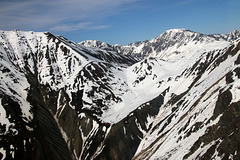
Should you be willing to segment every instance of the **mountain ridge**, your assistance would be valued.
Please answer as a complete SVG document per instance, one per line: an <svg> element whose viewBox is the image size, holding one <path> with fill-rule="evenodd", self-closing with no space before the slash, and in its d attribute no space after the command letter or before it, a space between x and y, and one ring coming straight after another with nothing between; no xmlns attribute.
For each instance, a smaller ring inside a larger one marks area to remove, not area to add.
<svg viewBox="0 0 240 160"><path fill-rule="evenodd" d="M96 41L96 47L86 46L73 42L49 32L41 33L18 31L0 31L0 118L0 158L49 159L171 159L223 158L237 159L240 155L240 150L238 137L240 101L239 97L240 61L240 43L237 31L227 37L217 35L213 36L207 36L185 30L176 29L167 31L154 40L146 42L150 46L140 47L139 57L133 55L129 52L121 53L104 44L105 48L101 48L101 42ZM157 53L152 56L149 47ZM143 53L151 55L141 57Z"/></svg>
<svg viewBox="0 0 240 160"><path fill-rule="evenodd" d="M173 45L169 43L171 42L163 42L167 40L165 39L169 39L173 40L175 35L176 39L177 37L181 38L185 37L185 39L183 43L186 43L186 39L187 41L191 40L196 41L197 39L195 38L199 38L203 40L204 42L203 37L208 38L207 40L211 40L211 39L219 41L231 41L235 40L240 37L240 32L239 30L235 30L231 32L228 34L212 34L206 35L208 34L203 34L186 29L170 29L155 38L151 39L152 40L138 41L134 42L127 45L126 46L117 44L112 45L105 43L107 42L102 42L98 40L88 40L78 43L89 47L93 47L102 48L102 49L116 51L122 54L130 55L134 57L138 57L142 59L146 57L155 57L159 55L153 55L155 51L156 52L161 52L165 46L162 46L162 43L165 43L167 45ZM161 46L159 48L155 47L157 46ZM189 35L184 35L186 33ZM177 44L180 45L182 44Z"/></svg>

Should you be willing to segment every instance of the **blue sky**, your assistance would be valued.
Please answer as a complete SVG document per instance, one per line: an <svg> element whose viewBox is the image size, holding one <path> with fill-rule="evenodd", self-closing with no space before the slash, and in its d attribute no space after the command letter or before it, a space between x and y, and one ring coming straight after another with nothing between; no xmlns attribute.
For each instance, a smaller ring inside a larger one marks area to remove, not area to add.
<svg viewBox="0 0 240 160"><path fill-rule="evenodd" d="M0 30L10 30L15 29L37 31L48 31L65 37L70 40L77 42L85 40L100 40L112 44L121 44L125 45L135 41L140 41L155 38L166 30L176 28L183 28L206 34L223 33L227 33L240 28L240 0L0 0Z"/></svg>

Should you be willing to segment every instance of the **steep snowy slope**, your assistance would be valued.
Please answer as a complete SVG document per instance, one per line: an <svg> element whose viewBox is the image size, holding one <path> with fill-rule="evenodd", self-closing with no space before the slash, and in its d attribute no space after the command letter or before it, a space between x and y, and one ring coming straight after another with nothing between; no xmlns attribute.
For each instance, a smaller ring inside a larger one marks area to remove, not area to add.
<svg viewBox="0 0 240 160"><path fill-rule="evenodd" d="M166 83L169 86L159 113L154 118L147 122L147 126L151 126L144 134L134 159L194 159L198 158L205 159L225 159L230 158L238 159L239 155L239 142L238 138L239 134L238 128L239 112L240 107L239 104L240 100L239 93L239 72L240 44L239 41L229 48L208 52L201 55L194 65L186 68L182 74ZM161 89L163 84L159 85Z"/></svg>
<svg viewBox="0 0 240 160"><path fill-rule="evenodd" d="M141 105L124 119L113 126L111 131L105 141L106 146L103 151L99 156L100 159L107 156L106 152L110 150L112 153L111 157L122 159L129 159L135 154L134 159L234 159L238 159L240 150L239 143L239 123L240 97L239 78L240 42L237 41L227 47L219 46L215 49L207 52L203 51L189 58L186 64L182 61L172 62L166 61L156 58L150 58L135 64L128 69L133 72L129 76L133 92L140 94L140 99L148 97L157 97ZM129 151L127 155L123 158L121 150ZM116 144L112 144L111 141L121 141Z"/></svg>
<svg viewBox="0 0 240 160"><path fill-rule="evenodd" d="M70 157L67 152L58 153L62 150L68 150L65 143L69 141L68 147L74 150L76 148L71 148L72 143L68 138L76 135L69 135L73 129L85 124L70 124L71 127L68 131L66 123L72 122L64 116L72 117L74 122L83 119L83 115L88 113L95 121L99 121L104 110L121 101L121 98L115 94L109 81L114 78L113 74L111 70L118 70L118 67L126 67L131 64L136 63L134 59L128 56L119 55L117 53L91 49L67 40L62 37L47 33L24 32L16 30L17 31L0 31L1 39L0 51L1 61L0 65L1 69L0 97L1 107L1 135L9 138L1 139L2 154L8 157L22 155L27 156L32 149L31 146L37 145L38 150L33 152L40 152L41 148L45 148L47 155L41 154L34 158L44 158L49 154L58 157ZM19 150L19 146L23 149L28 141L30 148L25 152ZM79 156L80 150L77 151L71 151L72 157ZM77 141L73 140L74 143L81 145L82 141ZM54 126L52 130L48 130L49 126ZM76 134L83 134L77 129ZM29 135L24 136L24 132L29 132ZM19 126L13 122L20 121ZM65 141L63 141L61 134L64 135ZM39 129L42 133L36 133ZM79 135L78 139L82 139Z"/></svg>
<svg viewBox="0 0 240 160"><path fill-rule="evenodd" d="M203 159L220 158L238 159L240 150L239 132L240 88L239 84L240 74L240 41L235 39L239 38L239 32L235 31L228 35L205 35L182 29L176 29L167 31L153 40L142 42L136 42L128 46L117 45L113 46L97 41L84 41L79 44L49 33L41 33L16 31L0 31L0 149L0 158L31 159L194 159L199 158Z"/></svg>

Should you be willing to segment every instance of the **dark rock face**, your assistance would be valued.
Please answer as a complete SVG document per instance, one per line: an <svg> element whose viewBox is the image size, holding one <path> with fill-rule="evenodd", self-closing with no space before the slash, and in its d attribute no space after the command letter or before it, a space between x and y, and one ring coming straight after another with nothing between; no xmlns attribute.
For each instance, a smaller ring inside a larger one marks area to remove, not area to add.
<svg viewBox="0 0 240 160"><path fill-rule="evenodd" d="M123 159L121 160L127 159L131 159L134 155L140 143L143 136L142 130L146 131L150 129L147 125L146 127L147 119L148 117L152 117L154 118L158 113L160 108L163 103L163 96L161 95L156 98L145 104L144 104L137 109L128 116L119 122L113 125L104 141L104 146L105 146L101 153L95 158L98 159Z"/></svg>
<svg viewBox="0 0 240 160"><path fill-rule="evenodd" d="M20 105L12 99L4 94L2 98L1 96L2 104L6 111L7 116L11 123L16 124L11 128L9 130L10 132L1 136L1 146L6 152L6 159L59 159L71 159L71 157L66 144L61 134L57 124L49 110L42 102L41 97L39 100L39 94L32 91L28 99L32 104L32 110L34 117L32 121L27 123L21 112ZM2 126L1 133L5 133L4 132L5 127ZM14 130L15 133L11 131Z"/></svg>
<svg viewBox="0 0 240 160"><path fill-rule="evenodd" d="M96 42L97 49L85 47L50 33L35 33L16 31L6 33L1 31L0 52L0 112L0 157L4 159L117 159L173 159L177 158L184 159L212 159L216 158L227 159L239 159L240 148L239 130L240 102L239 98L240 60L240 41L235 41L229 46L203 52L192 62L183 69L181 73L173 74L165 71L164 65L170 66L167 61L157 58L148 58L138 62L135 58L121 54L119 46L112 46ZM154 50L160 52L176 45L183 46L192 41L199 43L209 41L219 41L234 40L238 32L223 36L212 35L208 36L184 30L177 32L173 30L163 34L154 41L136 42L130 45L138 46L145 45L142 50L146 55ZM152 92L156 92L150 99L143 101L131 101L134 97L126 96L140 94L139 90L146 88L152 84ZM106 120L114 114L114 106L118 104L125 104L125 108L116 116L121 116L122 112L128 111L123 117L111 122ZM140 105L130 110L134 102L138 102ZM162 79L158 73L166 72ZM130 72L132 77L124 77ZM181 66L175 65L176 70Z"/></svg>
<svg viewBox="0 0 240 160"><path fill-rule="evenodd" d="M6 111L6 116L10 118L8 118L10 122L16 124L13 126L9 126L11 127L10 131L6 131L6 125L1 124L1 142L0 146L5 150L6 150L6 159L16 158L18 159L22 158L27 159L31 159L34 155L34 150L33 148L35 143L34 142L34 132L27 129L27 127L34 128L36 128L33 123L26 123L21 116L22 115L20 107L20 105L12 99L11 98L4 95L1 95L1 101L2 105ZM2 133L5 133L4 136ZM3 157L3 155L0 155L1 156Z"/></svg>
<svg viewBox="0 0 240 160"><path fill-rule="evenodd" d="M215 110L214 111L214 116L210 119L213 120L217 118L221 113L222 115L218 123L212 126L207 128L207 130L204 135L197 140L194 145L190 150L188 154L183 157L187 159L189 155L193 154L200 146L201 144L206 145L207 145L212 142L216 143L210 147L203 155L197 155L196 159L197 158L205 159L209 159L213 158L218 155L214 155L215 150L217 150L220 156L221 154L222 158L223 159L227 159L233 155L232 158L234 159L238 159L240 155L235 153L239 153L240 149L240 148L239 144L240 140L238 137L239 133L239 122L238 124L239 116L240 102L230 104L232 98L231 92L228 90L225 91L219 95Z"/></svg>

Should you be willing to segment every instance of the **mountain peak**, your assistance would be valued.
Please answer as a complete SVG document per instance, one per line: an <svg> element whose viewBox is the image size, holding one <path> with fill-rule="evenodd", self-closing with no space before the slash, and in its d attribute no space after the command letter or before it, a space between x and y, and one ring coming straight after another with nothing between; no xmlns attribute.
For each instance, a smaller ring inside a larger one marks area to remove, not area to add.
<svg viewBox="0 0 240 160"><path fill-rule="evenodd" d="M180 28L178 29L171 29L167 30L161 34L179 34L183 33L194 34L200 34L200 33L189 30L189 29Z"/></svg>
<svg viewBox="0 0 240 160"><path fill-rule="evenodd" d="M165 32L157 38L147 41L136 42L128 46L116 45L112 46L100 41L85 41L81 45L50 33L39 33L19 31L0 31L0 158L5 159L117 159L202 159L206 158L215 159L238 159L240 155L239 125L240 117L240 87L240 41L230 41L226 39L234 40L239 35L239 31L234 31L227 35L206 35L182 29L173 29ZM130 55L142 57L138 63Z"/></svg>
<svg viewBox="0 0 240 160"><path fill-rule="evenodd" d="M164 31L167 32L180 32L191 31L183 28L178 28L180 29L171 29Z"/></svg>
<svg viewBox="0 0 240 160"><path fill-rule="evenodd" d="M163 33L157 37L150 40L140 41L133 42L126 46L116 45L112 46L104 42L98 41L84 41L79 43L88 47L95 47L110 51L115 51L121 54L130 55L139 59L142 59L146 57L160 57L164 59L167 55L171 57L170 55L177 53L184 53L186 56L185 52L190 48L194 48L197 51L203 51L207 49L202 48L202 45L207 45L211 48L210 46L213 46L227 44L236 39L240 36L240 32L237 30L225 35L218 34L209 35L203 34L186 29L182 28L178 29L171 29L167 30ZM178 54L177 55L179 58L183 55ZM197 47L191 47L195 45Z"/></svg>
<svg viewBox="0 0 240 160"><path fill-rule="evenodd" d="M99 40L86 40L79 43L79 44L83 45L87 47L102 48L112 47L111 46L111 45L105 42L103 42Z"/></svg>
<svg viewBox="0 0 240 160"><path fill-rule="evenodd" d="M170 37L174 38L173 40L176 38L181 38L191 36L189 37L193 36L192 37L195 35L202 35L202 34L186 29L171 29L167 30L157 37L158 38L172 38Z"/></svg>
<svg viewBox="0 0 240 160"><path fill-rule="evenodd" d="M228 34L227 35L227 40L231 41L234 40L238 39L240 36L240 30L235 30L233 31Z"/></svg>

